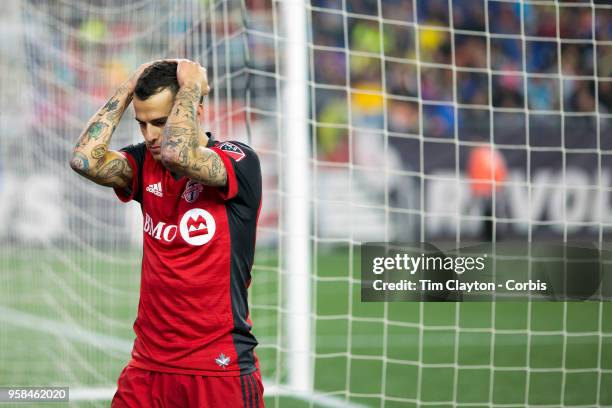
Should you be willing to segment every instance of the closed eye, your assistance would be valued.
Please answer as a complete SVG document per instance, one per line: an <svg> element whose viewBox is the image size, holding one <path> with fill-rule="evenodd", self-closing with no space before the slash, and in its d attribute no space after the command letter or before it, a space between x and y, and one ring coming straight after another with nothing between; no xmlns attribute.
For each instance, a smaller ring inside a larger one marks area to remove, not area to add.
<svg viewBox="0 0 612 408"><path fill-rule="evenodd" d="M154 120L148 123L156 127L161 127L165 126L167 119L168 118L162 118ZM146 122L136 119L136 120L141 128L142 127L146 126Z"/></svg>

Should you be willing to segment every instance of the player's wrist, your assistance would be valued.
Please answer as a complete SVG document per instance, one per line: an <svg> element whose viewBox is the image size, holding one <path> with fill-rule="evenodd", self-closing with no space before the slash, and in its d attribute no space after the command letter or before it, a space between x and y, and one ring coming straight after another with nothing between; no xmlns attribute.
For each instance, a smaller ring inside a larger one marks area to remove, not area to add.
<svg viewBox="0 0 612 408"><path fill-rule="evenodd" d="M187 81L183 81L180 85L181 88L188 89L196 89L200 94L201 92L201 84L199 81L195 80L185 80Z"/></svg>
<svg viewBox="0 0 612 408"><path fill-rule="evenodd" d="M115 91L115 97L119 100L124 102L123 104L125 108L132 101L134 93L134 85L129 78L121 84Z"/></svg>
<svg viewBox="0 0 612 408"><path fill-rule="evenodd" d="M136 85L136 81L132 78L127 79L124 83L122 83L117 90L118 93L122 93L128 95L128 96L132 96L135 90Z"/></svg>
<svg viewBox="0 0 612 408"><path fill-rule="evenodd" d="M193 95L193 99L199 101L202 95L202 86L200 82L194 81L186 81L181 84L180 85L180 89L192 95Z"/></svg>

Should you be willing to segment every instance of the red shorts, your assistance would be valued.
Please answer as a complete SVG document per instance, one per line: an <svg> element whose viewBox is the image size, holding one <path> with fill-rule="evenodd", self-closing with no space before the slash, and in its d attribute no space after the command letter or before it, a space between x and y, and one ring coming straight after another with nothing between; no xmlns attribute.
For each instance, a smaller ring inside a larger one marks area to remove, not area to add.
<svg viewBox="0 0 612 408"><path fill-rule="evenodd" d="M125 407L134 408L196 408L233 407L256 408L264 407L263 392L263 386L259 370L247 375L232 377L228 376L220 377L177 374L150 371L130 366L125 366L118 380L118 387L111 404L111 408L121 408Z"/></svg>

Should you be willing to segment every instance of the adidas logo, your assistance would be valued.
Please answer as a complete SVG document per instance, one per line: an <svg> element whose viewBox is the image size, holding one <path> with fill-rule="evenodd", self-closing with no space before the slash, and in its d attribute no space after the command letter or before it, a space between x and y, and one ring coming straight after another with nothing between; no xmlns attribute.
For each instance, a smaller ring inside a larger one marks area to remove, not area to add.
<svg viewBox="0 0 612 408"><path fill-rule="evenodd" d="M159 197L162 197L163 195L162 189L161 186L161 182L157 182L146 187L146 191L150 192Z"/></svg>

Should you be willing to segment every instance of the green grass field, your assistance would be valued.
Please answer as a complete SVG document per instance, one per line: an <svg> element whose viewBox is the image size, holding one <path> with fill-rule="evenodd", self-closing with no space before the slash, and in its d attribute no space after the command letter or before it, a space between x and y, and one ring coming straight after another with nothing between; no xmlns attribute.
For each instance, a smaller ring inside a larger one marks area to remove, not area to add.
<svg viewBox="0 0 612 408"><path fill-rule="evenodd" d="M349 250L335 248L318 248L314 271L315 384L316 391L341 398L367 406L397 407L416 407L416 400L433 407L505 405L510 406L612 406L612 303L528 303L524 302L443 304L439 303L360 303L359 280L349 281L348 271L353 267L353 277L357 278L358 260L350 261ZM0 386L52 385L82 388L114 387L119 374L129 357L129 345L133 340L132 325L137 309L140 255L110 250L87 256L55 250L24 250L0 254ZM262 250L257 256L251 295L254 330L261 343L258 350L263 376L273 382L283 382L286 376L280 334L279 282L276 256ZM294 397L266 397L267 407L310 407L309 402ZM69 406L109 406L109 401L75 402ZM113 253L112 260L104 252Z"/></svg>

